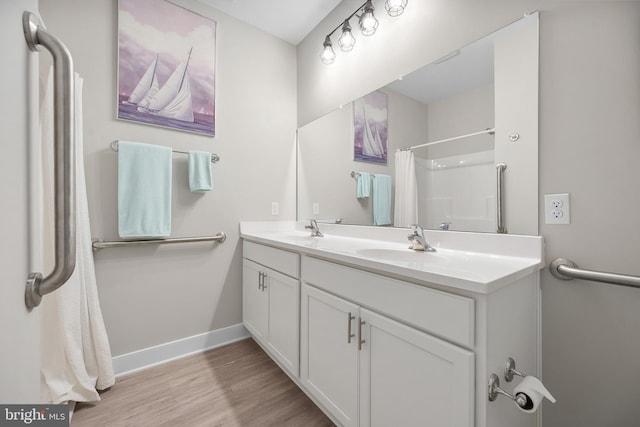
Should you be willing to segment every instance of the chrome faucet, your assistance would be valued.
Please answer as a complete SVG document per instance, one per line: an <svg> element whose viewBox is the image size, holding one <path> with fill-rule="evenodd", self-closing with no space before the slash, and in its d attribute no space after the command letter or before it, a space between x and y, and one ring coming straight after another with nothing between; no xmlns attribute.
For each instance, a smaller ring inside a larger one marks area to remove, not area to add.
<svg viewBox="0 0 640 427"><path fill-rule="evenodd" d="M414 249L412 250L419 251L436 252L436 249L434 248L426 242L423 229L420 225L416 224L412 224L411 229L412 233L408 235L408 239L411 243L408 249Z"/></svg>
<svg viewBox="0 0 640 427"><path fill-rule="evenodd" d="M310 225L305 226L305 229L310 229L311 231L311 236L314 237L323 237L323 235L320 231L318 227L317 221L315 219L311 219L313 220L310 220Z"/></svg>

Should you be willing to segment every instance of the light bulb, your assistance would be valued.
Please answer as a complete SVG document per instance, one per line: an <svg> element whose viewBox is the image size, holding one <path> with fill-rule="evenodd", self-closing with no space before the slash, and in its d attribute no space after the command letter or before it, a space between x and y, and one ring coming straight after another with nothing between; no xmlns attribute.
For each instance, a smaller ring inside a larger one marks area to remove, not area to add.
<svg viewBox="0 0 640 427"><path fill-rule="evenodd" d="M334 62L336 55L333 49L332 48L332 44L330 39L327 35L323 44L324 47L322 52L321 53L320 58L321 56L321 61L325 64L331 64Z"/></svg>
<svg viewBox="0 0 640 427"><path fill-rule="evenodd" d="M355 44L356 40L352 34L350 25L348 21L345 21L342 31L343 31L338 41L338 46L339 44L341 50L346 52L352 50Z"/></svg>
<svg viewBox="0 0 640 427"><path fill-rule="evenodd" d="M378 26L378 21L374 15L374 8L371 0L368 0L365 5L363 9L364 11L360 17L359 22L360 27L362 35L369 36L374 34Z"/></svg>
<svg viewBox="0 0 640 427"><path fill-rule="evenodd" d="M393 17L400 16L398 15L402 14L407 4L408 0L386 0L385 4L385 8L388 14Z"/></svg>

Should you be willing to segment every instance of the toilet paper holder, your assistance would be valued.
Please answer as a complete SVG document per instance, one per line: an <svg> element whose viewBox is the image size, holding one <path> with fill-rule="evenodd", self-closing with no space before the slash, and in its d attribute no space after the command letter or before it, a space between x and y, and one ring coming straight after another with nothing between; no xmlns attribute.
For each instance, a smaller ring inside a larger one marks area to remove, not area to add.
<svg viewBox="0 0 640 427"><path fill-rule="evenodd" d="M500 382L498 376L495 374L491 374L488 384L488 401L495 401L499 394L507 397L515 402L520 408L525 408L527 404L527 398L520 394L514 396L500 388Z"/></svg>
<svg viewBox="0 0 640 427"><path fill-rule="evenodd" d="M500 388L500 382L499 378L496 374L492 374L489 379L488 386L488 400L493 401L497 399L498 395L502 395L514 401L519 407L524 408L527 404L527 397L520 395L513 395ZM504 370L504 377L507 382L511 382L515 376L525 377L525 375L517 370L514 358L508 357L505 363Z"/></svg>

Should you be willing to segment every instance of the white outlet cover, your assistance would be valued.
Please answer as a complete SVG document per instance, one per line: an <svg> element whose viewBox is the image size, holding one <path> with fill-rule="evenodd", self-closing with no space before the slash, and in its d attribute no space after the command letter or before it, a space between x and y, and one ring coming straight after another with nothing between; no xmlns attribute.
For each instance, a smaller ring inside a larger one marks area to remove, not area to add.
<svg viewBox="0 0 640 427"><path fill-rule="evenodd" d="M545 224L564 224L562 225L570 224L570 193L560 193L558 194L547 194L544 196L545 202Z"/></svg>

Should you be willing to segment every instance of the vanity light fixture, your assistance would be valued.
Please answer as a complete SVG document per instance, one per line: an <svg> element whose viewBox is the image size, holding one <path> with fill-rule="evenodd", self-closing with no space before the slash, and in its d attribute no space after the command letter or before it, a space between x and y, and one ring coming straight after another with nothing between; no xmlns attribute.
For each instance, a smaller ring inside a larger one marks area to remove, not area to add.
<svg viewBox="0 0 640 427"><path fill-rule="evenodd" d="M390 16L396 17L403 13L408 1L409 0L386 0L385 4L385 8L387 12Z"/></svg>
<svg viewBox="0 0 640 427"><path fill-rule="evenodd" d="M349 21L355 16L359 19L359 24L361 35L369 36L375 33L379 23L374 14L374 8L372 0L367 0L350 15L345 20L326 36L323 45L323 49L320 56L323 63L328 64L332 64L336 58L336 54L332 46L331 37L338 29L342 28L342 34L338 40L338 44L341 50L347 52L353 49L356 41ZM393 17L402 14L409 0L385 0L385 8L388 14Z"/></svg>
<svg viewBox="0 0 640 427"><path fill-rule="evenodd" d="M341 50L346 52L352 50L355 44L356 40L351 31L351 27L348 20L345 20L342 29L342 34L338 40L338 44Z"/></svg>
<svg viewBox="0 0 640 427"><path fill-rule="evenodd" d="M324 64L330 64L334 62L336 55L332 47L332 42L331 44L330 36L326 36L323 46L324 46L323 50L321 54L321 59Z"/></svg>
<svg viewBox="0 0 640 427"><path fill-rule="evenodd" d="M362 35L368 36L373 35L377 29L379 23L374 14L374 8L371 0L369 0L362 6L363 12L359 19L359 24L361 31Z"/></svg>

